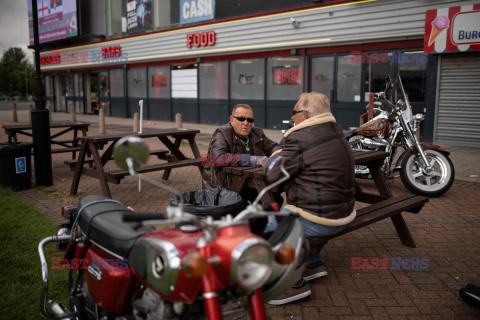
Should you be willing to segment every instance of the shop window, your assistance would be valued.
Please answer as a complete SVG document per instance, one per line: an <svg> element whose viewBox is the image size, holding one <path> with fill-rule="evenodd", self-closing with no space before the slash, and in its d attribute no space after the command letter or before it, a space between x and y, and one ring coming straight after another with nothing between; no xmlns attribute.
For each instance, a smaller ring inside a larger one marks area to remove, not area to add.
<svg viewBox="0 0 480 320"><path fill-rule="evenodd" d="M283 57L267 58L267 99L272 100L297 100L303 89L303 58L290 56L292 57Z"/></svg>
<svg viewBox="0 0 480 320"><path fill-rule="evenodd" d="M103 71L99 72L99 87L98 85L99 93L99 97L104 98L108 98L108 72L106 71Z"/></svg>
<svg viewBox="0 0 480 320"><path fill-rule="evenodd" d="M73 88L73 75L71 74L67 74L66 77L66 92L65 96L68 97L72 97L74 93Z"/></svg>
<svg viewBox="0 0 480 320"><path fill-rule="evenodd" d="M199 67L200 95L200 99L228 99L228 61L221 61L219 62L211 62L201 63Z"/></svg>
<svg viewBox="0 0 480 320"><path fill-rule="evenodd" d="M81 74L75 74L74 77L74 93L76 97L82 97L83 95L83 75Z"/></svg>
<svg viewBox="0 0 480 320"><path fill-rule="evenodd" d="M164 66L154 66L148 68L149 96L151 98L170 98L170 65Z"/></svg>
<svg viewBox="0 0 480 320"><path fill-rule="evenodd" d="M243 59L241 60L237 60L231 61L230 81L231 95L231 99L242 100L264 100L264 86L265 64L265 59Z"/></svg>
<svg viewBox="0 0 480 320"><path fill-rule="evenodd" d="M421 51L418 52L405 52L400 54L400 57L397 57L398 61L399 72L401 76L403 85L408 96L410 102L425 102L425 88L427 59L427 54ZM397 94L402 94L397 91Z"/></svg>
<svg viewBox="0 0 480 320"><path fill-rule="evenodd" d="M66 109L66 103L65 98L67 93L66 86L66 76L63 74L61 74L56 77L57 102L58 110L56 111L65 111Z"/></svg>
<svg viewBox="0 0 480 320"><path fill-rule="evenodd" d="M178 65L172 66L171 74L172 98L198 98L197 77L197 64L188 64L186 65Z"/></svg>
<svg viewBox="0 0 480 320"><path fill-rule="evenodd" d="M140 68L134 68L128 69L128 98L145 98L147 95L147 82L146 67Z"/></svg>
<svg viewBox="0 0 480 320"><path fill-rule="evenodd" d="M126 23L127 19L126 16L126 0L107 0L107 4L106 8L107 12L107 28L108 36L115 37L122 36L122 34L126 32Z"/></svg>
<svg viewBox="0 0 480 320"><path fill-rule="evenodd" d="M45 82L46 96L53 96L53 80L51 76L46 76L45 78Z"/></svg>
<svg viewBox="0 0 480 320"><path fill-rule="evenodd" d="M367 93L372 92L380 92L384 91L385 87L385 75L389 75L394 77L394 65L392 62L392 52L364 52L359 56L353 58L360 63L365 63L365 76L366 80L365 83L366 85L365 90Z"/></svg>
<svg viewBox="0 0 480 320"><path fill-rule="evenodd" d="M318 57L312 58L311 67L311 85L312 91L315 91L324 94L331 100L332 96L334 79L334 56L326 56L322 57Z"/></svg>
<svg viewBox="0 0 480 320"><path fill-rule="evenodd" d="M111 70L110 71L110 91L111 97L124 97L124 84L123 69L113 69Z"/></svg>
<svg viewBox="0 0 480 320"><path fill-rule="evenodd" d="M361 102L360 95L361 73L361 64L352 62L351 56L339 56L337 62L337 69L338 67L337 76L337 94L336 101L343 102Z"/></svg>

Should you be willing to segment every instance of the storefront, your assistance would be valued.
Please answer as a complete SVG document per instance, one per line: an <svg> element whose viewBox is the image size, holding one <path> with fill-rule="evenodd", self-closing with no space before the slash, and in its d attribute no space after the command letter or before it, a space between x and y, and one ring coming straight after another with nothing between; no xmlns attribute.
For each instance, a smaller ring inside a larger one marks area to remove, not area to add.
<svg viewBox="0 0 480 320"><path fill-rule="evenodd" d="M425 51L439 57L438 98L436 108L435 131L435 141L440 144L461 146L480 147L480 21L480 3L467 5L429 10L426 15Z"/></svg>
<svg viewBox="0 0 480 320"><path fill-rule="evenodd" d="M42 57L59 56L59 63L45 63L41 69L60 83L56 88L57 95L68 94L68 73L73 75L73 96L68 95L65 104L73 100L82 112L90 112L88 100L103 99L108 116L132 117L139 110L138 102L144 100L144 118L173 121L176 113L182 113L184 121L194 123L221 124L226 122L234 104L249 103L254 109L256 126L277 129L281 128L282 121L290 118L291 110L302 92L315 90L326 94L331 101L332 110L337 120L345 129L358 126L360 116L365 110L368 93L381 90L387 73L394 77L398 74L402 75L415 111L426 113L423 136L425 141L432 141L436 117L437 71L439 60L438 55L429 55L423 52L425 12L433 7L439 8L452 1L417 1L407 8L402 1L383 1L367 0L318 6L310 8L277 12L266 15L257 15L180 27L43 52ZM94 89L86 84L93 77L98 78L96 98L86 91ZM69 111L62 104L62 99L57 97L57 111ZM84 82L83 92L74 88ZM80 105L83 98L84 110ZM396 16L392 24L392 14Z"/></svg>

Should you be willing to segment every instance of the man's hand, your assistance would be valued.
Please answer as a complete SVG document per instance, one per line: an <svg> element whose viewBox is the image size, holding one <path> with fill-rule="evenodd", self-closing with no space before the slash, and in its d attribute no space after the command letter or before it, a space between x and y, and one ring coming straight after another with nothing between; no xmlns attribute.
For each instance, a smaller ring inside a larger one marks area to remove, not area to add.
<svg viewBox="0 0 480 320"><path fill-rule="evenodd" d="M251 156L248 154L241 154L240 157L240 166L265 166L268 160L268 157L264 156Z"/></svg>

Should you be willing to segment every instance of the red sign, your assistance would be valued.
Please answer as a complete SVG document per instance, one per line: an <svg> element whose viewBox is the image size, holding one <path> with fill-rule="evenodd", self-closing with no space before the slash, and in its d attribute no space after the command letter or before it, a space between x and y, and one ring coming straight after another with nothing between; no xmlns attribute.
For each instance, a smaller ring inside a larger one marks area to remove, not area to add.
<svg viewBox="0 0 480 320"><path fill-rule="evenodd" d="M118 45L115 46L103 47L101 49L102 58L116 57L120 57L121 55L121 47Z"/></svg>
<svg viewBox="0 0 480 320"><path fill-rule="evenodd" d="M289 67L285 67L281 66L279 67L275 67L273 68L274 76L274 84L277 85L289 85L298 84L300 80L301 73L301 69L297 66Z"/></svg>
<svg viewBox="0 0 480 320"><path fill-rule="evenodd" d="M157 75L153 75L152 80L152 87L166 87L168 84L168 77L167 75L163 75L159 74Z"/></svg>
<svg viewBox="0 0 480 320"><path fill-rule="evenodd" d="M57 64L61 63L61 55L59 54L52 54L50 55L41 57L40 59L40 63L41 65L50 64Z"/></svg>
<svg viewBox="0 0 480 320"><path fill-rule="evenodd" d="M206 46L212 46L215 44L216 38L216 33L213 31L207 31L209 32L204 32L191 34L187 34L187 42L186 46L190 49L193 45L195 47Z"/></svg>

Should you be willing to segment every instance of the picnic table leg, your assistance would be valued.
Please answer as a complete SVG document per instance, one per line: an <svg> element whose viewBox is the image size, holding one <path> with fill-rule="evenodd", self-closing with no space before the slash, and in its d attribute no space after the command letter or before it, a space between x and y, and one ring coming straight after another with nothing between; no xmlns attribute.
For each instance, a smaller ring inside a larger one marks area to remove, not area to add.
<svg viewBox="0 0 480 320"><path fill-rule="evenodd" d="M162 178L164 180L168 180L169 177L171 172L171 169L165 169ZM177 150L179 148L181 144L182 138L175 138L174 146ZM170 162L169 160L168 162Z"/></svg>
<svg viewBox="0 0 480 320"><path fill-rule="evenodd" d="M87 149L87 143L82 141L79 153L79 157L76 165L74 175L70 192L70 195L75 195L77 192L80 179L81 176L84 163Z"/></svg>
<svg viewBox="0 0 480 320"><path fill-rule="evenodd" d="M232 185L227 188L229 189L240 194L242 194L246 186L245 179L246 181L246 177L242 176L232 176Z"/></svg>
<svg viewBox="0 0 480 320"><path fill-rule="evenodd" d="M111 198L111 192L110 192L105 172L103 168L103 164L97 149L96 149L94 145L90 143L89 146L95 165L95 170L98 170L98 178L100 182L104 195L110 198Z"/></svg>
<svg viewBox="0 0 480 320"><path fill-rule="evenodd" d="M383 163L383 160L380 161L377 161L376 160L374 164L368 166L373 179L378 190L381 196L389 197L389 198L393 196L389 189L385 176L384 172L383 172L381 167Z"/></svg>
<svg viewBox="0 0 480 320"><path fill-rule="evenodd" d="M73 147L77 147L78 146L78 142L76 141L77 135L77 131L79 130L75 128L74 130L73 143ZM75 159L76 153L75 151L72 151L72 159Z"/></svg>
<svg viewBox="0 0 480 320"><path fill-rule="evenodd" d="M403 245L413 248L415 248L416 247L414 241L402 216L401 213L400 213L391 217L391 219L394 225L398 235Z"/></svg>

